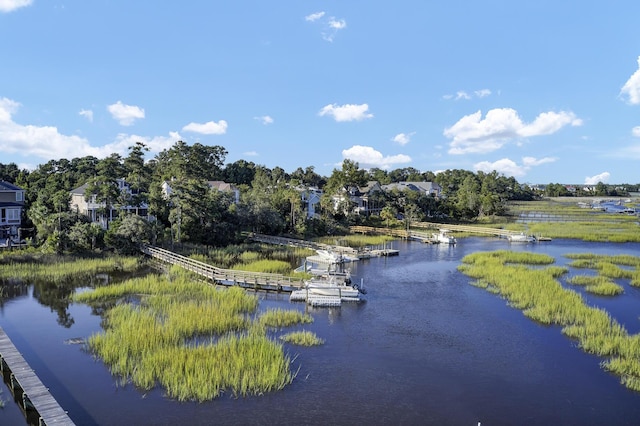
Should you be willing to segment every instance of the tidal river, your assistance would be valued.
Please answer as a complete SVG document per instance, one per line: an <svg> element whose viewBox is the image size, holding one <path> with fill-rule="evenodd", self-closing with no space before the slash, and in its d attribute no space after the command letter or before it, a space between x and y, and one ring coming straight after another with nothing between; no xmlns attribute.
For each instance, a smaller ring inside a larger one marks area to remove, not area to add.
<svg viewBox="0 0 640 426"><path fill-rule="evenodd" d="M84 304L70 305L62 316L57 310L41 305L31 289L6 301L0 312L0 324L64 409L78 425L467 425L640 425L640 394L626 389L616 377L600 369L601 358L584 353L556 327L537 325L497 296L470 285L470 279L456 271L462 257L473 252L503 249L529 250L554 256L557 266L569 263L563 254L584 253L640 255L640 244L614 244L588 243L566 240L518 245L491 238L465 238L452 247L411 242L395 242L393 248L401 250L398 257L372 259L351 264L353 280L363 281L368 292L365 303L310 310L315 322L304 327L326 341L324 345L312 348L286 347L298 372L294 383L281 391L249 398L222 397L208 403L180 403L166 398L160 388L147 393L117 382L104 365L68 339L85 338L100 330L100 317ZM626 289L623 295L608 298L583 295L588 304L604 308L632 333L640 332L640 290L629 286L628 281L617 280ZM0 424L18 425L27 423L3 383L1 397L6 403L0 414ZM273 307L305 309L304 303L290 303L286 296L260 294L262 308Z"/></svg>

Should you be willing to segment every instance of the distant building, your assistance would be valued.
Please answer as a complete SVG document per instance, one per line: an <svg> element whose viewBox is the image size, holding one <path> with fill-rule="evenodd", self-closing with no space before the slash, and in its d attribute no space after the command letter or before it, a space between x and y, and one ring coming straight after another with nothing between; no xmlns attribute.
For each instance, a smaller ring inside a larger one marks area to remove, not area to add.
<svg viewBox="0 0 640 426"><path fill-rule="evenodd" d="M71 198L70 205L70 209L76 213L86 215L92 222L99 223L104 229L108 229L108 223L114 220L122 213L136 214L149 220L153 218L148 215L148 206L145 202L138 206L115 206L115 199L111 208L107 210L105 202L97 202L95 193L87 197L86 192L89 184L85 184L70 191ZM134 195L128 183L123 179L117 179L118 189L125 194L125 198L129 198Z"/></svg>
<svg viewBox="0 0 640 426"><path fill-rule="evenodd" d="M307 219L313 218L317 216L317 208L321 200L322 192L319 188L311 187L306 188L304 187L300 187L295 189L300 193Z"/></svg>
<svg viewBox="0 0 640 426"><path fill-rule="evenodd" d="M22 211L24 207L24 189L4 181L0 181L0 239L4 239L18 237L20 232L21 220Z"/></svg>
<svg viewBox="0 0 640 426"><path fill-rule="evenodd" d="M384 192L378 181L369 181L365 186L349 186L342 189L332 197L335 211L345 206L344 214L349 213L349 209L354 213L367 216L374 214L379 214L384 204L378 200L376 193ZM346 201L350 205L344 205Z"/></svg>
<svg viewBox="0 0 640 426"><path fill-rule="evenodd" d="M438 183L432 182L399 182L383 185L382 184L382 189L386 191L395 190L408 190L415 191L419 192L423 194L432 196L436 198L440 198L441 196L442 189Z"/></svg>
<svg viewBox="0 0 640 426"><path fill-rule="evenodd" d="M240 202L240 192L238 188L234 185L223 181L208 181L207 183L209 187L213 190L222 191L220 192L229 193L233 195L234 203L237 204ZM163 181L161 185L161 189L164 199L169 200L174 191L169 181Z"/></svg>

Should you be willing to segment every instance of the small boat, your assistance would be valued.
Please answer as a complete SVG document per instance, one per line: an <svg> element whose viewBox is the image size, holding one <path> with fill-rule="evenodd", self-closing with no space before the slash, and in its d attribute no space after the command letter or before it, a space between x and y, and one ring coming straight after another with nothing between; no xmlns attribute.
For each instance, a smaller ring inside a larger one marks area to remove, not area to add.
<svg viewBox="0 0 640 426"><path fill-rule="evenodd" d="M532 243L537 241L535 237L531 235L528 235L524 233L519 233L521 234L512 234L507 236L508 241L511 242L517 242Z"/></svg>
<svg viewBox="0 0 640 426"><path fill-rule="evenodd" d="M351 300L358 299L360 294L366 294L366 291L362 285L355 284L351 282L350 274L332 273L321 276L317 276L305 281L304 287L308 292L309 295L341 297L346 300Z"/></svg>
<svg viewBox="0 0 640 426"><path fill-rule="evenodd" d="M449 233L450 231L446 229L440 229L440 233L434 233L433 236L434 241L438 243L447 244L456 244L457 242L456 238L450 235Z"/></svg>
<svg viewBox="0 0 640 426"><path fill-rule="evenodd" d="M345 261L344 260L343 256L337 253L327 250L322 249L318 249L317 251L316 249L317 254L319 257L323 262L333 264L338 263L342 263Z"/></svg>

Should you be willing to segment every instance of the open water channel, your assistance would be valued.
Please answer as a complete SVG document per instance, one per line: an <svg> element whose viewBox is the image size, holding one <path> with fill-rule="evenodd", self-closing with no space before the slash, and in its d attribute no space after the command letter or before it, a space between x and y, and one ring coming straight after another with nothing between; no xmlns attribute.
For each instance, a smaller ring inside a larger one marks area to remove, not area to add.
<svg viewBox="0 0 640 426"><path fill-rule="evenodd" d="M161 389L143 393L130 385L121 386L104 365L77 344L68 344L68 339L85 338L100 330L101 318L86 305L44 306L31 286L22 294L5 301L0 311L0 324L64 409L78 425L360 425L604 425L640 425L640 394L626 389L616 377L599 368L602 359L583 352L556 327L537 325L497 296L470 285L470 279L456 270L462 257L473 252L502 249L527 250L553 255L560 266L570 261L562 256L567 253L640 254L640 244L604 244L563 240L534 244L510 244L505 240L489 238L465 238L454 247L395 241L394 248L401 250L398 257L372 259L352 264L353 280L363 280L368 292L365 303L309 310L316 322L305 327L326 341L324 345L311 348L287 347L298 373L293 384L278 392L247 398L222 397L208 403L180 403L165 397ZM583 295L588 303L605 308L632 333L640 332L640 290L621 280L626 293L612 298ZM26 421L3 383L1 397L6 403L0 414L0 425L24 425ZM285 295L261 295L261 308L274 307L305 309L304 303L290 303Z"/></svg>

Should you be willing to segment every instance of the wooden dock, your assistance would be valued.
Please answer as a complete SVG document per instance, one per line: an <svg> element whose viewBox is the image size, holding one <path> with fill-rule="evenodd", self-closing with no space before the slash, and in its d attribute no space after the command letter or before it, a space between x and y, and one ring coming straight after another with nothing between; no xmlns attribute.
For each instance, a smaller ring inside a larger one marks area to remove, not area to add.
<svg viewBox="0 0 640 426"><path fill-rule="evenodd" d="M74 425L67 412L63 410L48 390L27 363L1 327L0 328L0 369L12 392L22 400L22 406L26 415L27 410L35 410L39 417L39 426L66 425Z"/></svg>
<svg viewBox="0 0 640 426"><path fill-rule="evenodd" d="M294 290L303 288L304 284L303 280L285 276L281 274L265 273L261 273L237 270L219 268L209 264L195 260L161 248L152 246L142 246L142 252L154 258L171 264L180 266L218 284L226 285L230 286L235 285L248 289L269 291L290 292Z"/></svg>

